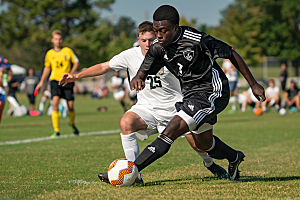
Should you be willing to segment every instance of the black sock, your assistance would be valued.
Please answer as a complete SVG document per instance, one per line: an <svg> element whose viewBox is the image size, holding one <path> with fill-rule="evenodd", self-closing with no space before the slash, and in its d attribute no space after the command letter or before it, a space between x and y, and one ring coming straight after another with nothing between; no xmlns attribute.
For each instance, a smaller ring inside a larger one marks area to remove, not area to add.
<svg viewBox="0 0 300 200"><path fill-rule="evenodd" d="M124 101L120 101L120 102L123 108L124 106L125 108L125 104Z"/></svg>
<svg viewBox="0 0 300 200"><path fill-rule="evenodd" d="M213 136L215 140L215 145L213 149L207 152L212 158L219 159L225 159L225 158L230 162L231 162L235 161L237 157L237 153L236 150L233 149L220 140L218 137L214 136Z"/></svg>
<svg viewBox="0 0 300 200"><path fill-rule="evenodd" d="M160 136L143 150L143 151L137 158L134 162L137 166L139 171L140 171L168 152L173 141L171 140L172 141L165 140L166 138L170 140L167 136L163 135L163 139L160 134Z"/></svg>

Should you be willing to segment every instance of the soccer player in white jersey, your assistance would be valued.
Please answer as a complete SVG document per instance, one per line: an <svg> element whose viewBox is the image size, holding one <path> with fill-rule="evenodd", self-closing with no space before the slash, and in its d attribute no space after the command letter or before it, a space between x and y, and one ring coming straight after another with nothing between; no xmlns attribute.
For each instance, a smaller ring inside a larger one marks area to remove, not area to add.
<svg viewBox="0 0 300 200"><path fill-rule="evenodd" d="M168 123L176 113L175 102L182 100L179 81L169 71L166 67L163 67L156 75L148 76L145 89L137 94L138 102L127 112L122 117L120 121L122 143L126 158L129 160L134 161L139 154L139 147L136 137L143 141L153 134L162 132ZM137 31L140 47L135 47L124 51L114 57L108 62L95 65L75 75L68 74L64 74L59 84L64 84L78 80L82 78L93 76L100 75L112 70L118 71L124 69L129 71L129 79L135 76L136 73L144 59L144 57L155 38L155 34L153 28L153 24L147 21L140 24ZM213 162L212 158L209 157L206 152L196 148L192 136L188 133L186 137L192 147L204 160L204 164L212 173L221 178L227 178L227 171ZM98 176L103 182L108 182L107 174L100 173ZM209 125L203 125L202 131L210 130L213 127ZM139 182L142 182L141 177Z"/></svg>

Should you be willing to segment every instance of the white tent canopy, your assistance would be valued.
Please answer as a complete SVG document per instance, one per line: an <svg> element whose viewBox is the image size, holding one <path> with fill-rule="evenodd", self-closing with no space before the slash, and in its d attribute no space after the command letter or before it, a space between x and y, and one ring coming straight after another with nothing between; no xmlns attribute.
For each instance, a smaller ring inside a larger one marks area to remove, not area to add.
<svg viewBox="0 0 300 200"><path fill-rule="evenodd" d="M11 64L10 68L11 68L13 75L26 75L27 73L26 69L20 66L13 64Z"/></svg>

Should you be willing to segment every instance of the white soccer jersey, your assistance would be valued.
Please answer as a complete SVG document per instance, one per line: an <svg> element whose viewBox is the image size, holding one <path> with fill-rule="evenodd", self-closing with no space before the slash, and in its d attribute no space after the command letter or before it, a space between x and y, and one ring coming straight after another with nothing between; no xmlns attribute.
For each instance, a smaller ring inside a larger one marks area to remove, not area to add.
<svg viewBox="0 0 300 200"><path fill-rule="evenodd" d="M148 75L148 76L145 82L145 88L137 94L137 105L147 105L155 109L174 110L175 102L182 101L182 98L180 84L177 78L164 66L156 75ZM126 50L115 56L111 59L109 63L110 67L116 71L122 70L128 70L129 74L130 80L135 76L140 66L144 59L144 57L141 52L141 47L135 47L130 49Z"/></svg>
<svg viewBox="0 0 300 200"><path fill-rule="evenodd" d="M274 97L276 94L280 92L280 90L278 86L274 86L274 88L270 87L267 88L265 92L267 97L270 98Z"/></svg>

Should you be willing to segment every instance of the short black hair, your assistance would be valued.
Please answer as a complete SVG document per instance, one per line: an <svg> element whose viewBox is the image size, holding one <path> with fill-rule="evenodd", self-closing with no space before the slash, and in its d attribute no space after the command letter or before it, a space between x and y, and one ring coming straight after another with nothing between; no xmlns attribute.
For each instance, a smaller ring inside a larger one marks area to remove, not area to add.
<svg viewBox="0 0 300 200"><path fill-rule="evenodd" d="M166 20L173 26L175 26L177 23L179 26L179 19L180 19L178 11L173 6L167 5L163 5L156 9L156 10L153 15L153 20L155 21L159 21Z"/></svg>

